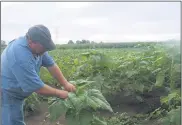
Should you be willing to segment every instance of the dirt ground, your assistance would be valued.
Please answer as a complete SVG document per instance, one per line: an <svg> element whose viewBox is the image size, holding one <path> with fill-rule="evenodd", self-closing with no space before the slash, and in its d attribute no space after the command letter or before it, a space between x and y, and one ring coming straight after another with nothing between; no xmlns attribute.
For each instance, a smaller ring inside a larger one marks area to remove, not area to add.
<svg viewBox="0 0 182 125"><path fill-rule="evenodd" d="M60 117L59 122L55 123L52 123L48 121L50 120L46 119L46 117L48 113L48 106L46 102L43 102L40 107L40 111L33 114L25 118L25 121L26 125L66 125L66 122L64 116ZM135 115L136 114L137 106L136 107L123 104L122 104L119 106L113 107L114 112L120 112L118 113L126 112L131 116ZM156 121L149 121L145 122L145 125L156 125L155 122ZM111 115L109 114L104 114L106 117Z"/></svg>
<svg viewBox="0 0 182 125"><path fill-rule="evenodd" d="M132 97L125 97L121 96L124 94L119 93L119 94L112 97L111 98L110 102L113 104L111 105L115 113L117 112L120 113L126 112L131 116L132 116L138 113L146 113L149 108L148 106L141 104L136 104L136 103L131 105L131 101L133 103ZM42 102L40 106L40 111L30 115L30 116L25 118L25 121L26 125L66 125L66 122L64 116L60 117L59 122L55 123L51 123L46 117L48 114L48 106L47 102ZM157 96L157 100L152 97L147 97L147 102L149 102L151 104L157 104L157 107L159 103L159 99ZM146 120L145 125L156 125L155 120L153 121L147 121ZM110 114L104 114L105 117L110 116ZM154 95L154 93L151 94Z"/></svg>
<svg viewBox="0 0 182 125"><path fill-rule="evenodd" d="M26 117L25 120L26 125L66 125L66 122L64 116L63 116L59 119L59 123L52 123L48 121L50 120L46 119L46 117L48 113L48 106L46 102L43 102L40 107L40 111L30 115L31 116ZM135 110L136 110L137 107L134 107L128 106L124 104L122 104L122 105L114 107L113 108L114 112L126 112L131 116L136 114ZM111 114L104 114L106 117L110 115Z"/></svg>
<svg viewBox="0 0 182 125"><path fill-rule="evenodd" d="M40 111L32 114L30 116L26 117L25 116L25 121L26 125L66 125L66 123L64 119L64 116L62 116L59 120L59 122L55 123L51 123L47 118L46 116L48 115L48 104L46 102L42 102L40 106Z"/></svg>

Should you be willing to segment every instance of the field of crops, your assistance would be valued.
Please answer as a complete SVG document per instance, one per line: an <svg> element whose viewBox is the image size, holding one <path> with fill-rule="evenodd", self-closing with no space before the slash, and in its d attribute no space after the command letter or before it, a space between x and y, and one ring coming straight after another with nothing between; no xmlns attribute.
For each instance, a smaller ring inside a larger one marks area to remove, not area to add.
<svg viewBox="0 0 182 125"><path fill-rule="evenodd" d="M57 122L62 115L64 115L67 125L130 125L149 124L151 120L155 120L155 124L164 125L180 125L180 111L181 99L180 90L181 86L180 67L180 51L179 46L168 46L163 44L155 45L153 44L142 47L142 49L138 48L126 48L103 49L105 48L97 49L60 49L50 52L67 79L72 83L77 85L78 89L76 93L70 93L68 101L50 97L43 100L48 101L49 109L49 117L52 122ZM50 85L61 89L61 87L49 74L46 69L42 68L40 75L44 82ZM30 103L36 110L36 106L32 104L33 100L26 104L28 109L29 105ZM37 94L31 97L34 100L37 99ZM145 122L149 121L149 123Z"/></svg>
<svg viewBox="0 0 182 125"><path fill-rule="evenodd" d="M180 125L181 85L181 70L180 50L179 46L168 46L164 44L150 45L148 44L141 49L139 48L115 48L79 49L58 49L50 53L62 71L64 75L69 81L77 86L77 90L76 93L70 93L68 99L66 100L50 97L44 97L34 94L27 99L26 98L24 109L27 113L38 110L37 105L43 101L48 103L48 116L45 122L50 121L55 125L57 124L61 124L61 121L58 123L60 117L65 116L65 125L142 125L151 124L154 119L155 121L154 125ZM62 88L51 76L46 69L42 68L40 73L41 79L47 84L62 89Z"/></svg>

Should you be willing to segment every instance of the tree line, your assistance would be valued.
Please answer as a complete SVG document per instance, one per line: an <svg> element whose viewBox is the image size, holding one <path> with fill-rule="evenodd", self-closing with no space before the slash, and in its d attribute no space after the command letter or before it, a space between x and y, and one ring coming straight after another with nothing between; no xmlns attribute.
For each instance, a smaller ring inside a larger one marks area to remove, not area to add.
<svg viewBox="0 0 182 125"><path fill-rule="evenodd" d="M69 40L68 43L69 44L96 44L96 42L88 40L82 39L84 40L77 40L74 42L73 40ZM102 42L103 41L99 42L102 43Z"/></svg>
<svg viewBox="0 0 182 125"><path fill-rule="evenodd" d="M7 46L6 41L2 40L1 41L1 48L3 48Z"/></svg>

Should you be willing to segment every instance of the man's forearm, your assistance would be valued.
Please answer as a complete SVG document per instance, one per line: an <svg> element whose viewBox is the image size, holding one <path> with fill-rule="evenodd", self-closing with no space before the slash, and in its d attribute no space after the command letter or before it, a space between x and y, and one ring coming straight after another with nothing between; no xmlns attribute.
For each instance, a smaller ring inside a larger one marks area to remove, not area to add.
<svg viewBox="0 0 182 125"><path fill-rule="evenodd" d="M59 67L55 64L54 66L48 67L48 69L51 75L55 78L56 78L56 80L64 86L65 86L65 85L67 82L66 78L64 76Z"/></svg>
<svg viewBox="0 0 182 125"><path fill-rule="evenodd" d="M57 89L49 86L45 84L44 87L43 87L35 92L42 95L51 96L55 96L61 98L66 98L67 96L67 91Z"/></svg>
<svg viewBox="0 0 182 125"><path fill-rule="evenodd" d="M45 84L44 87L43 87L35 92L42 95L53 96L58 96L57 92L58 94L57 90L58 92L58 90L49 86Z"/></svg>

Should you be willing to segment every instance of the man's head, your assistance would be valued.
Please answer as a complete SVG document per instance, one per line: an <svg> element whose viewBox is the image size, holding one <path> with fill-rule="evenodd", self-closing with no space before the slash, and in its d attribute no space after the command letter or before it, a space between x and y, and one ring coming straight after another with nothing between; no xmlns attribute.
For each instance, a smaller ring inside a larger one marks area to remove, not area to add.
<svg viewBox="0 0 182 125"><path fill-rule="evenodd" d="M29 46L34 54L36 54L40 55L47 51L50 51L55 49L56 47L52 40L50 32L48 28L43 25L36 25L32 27L31 27L26 34L26 35L28 42Z"/></svg>

